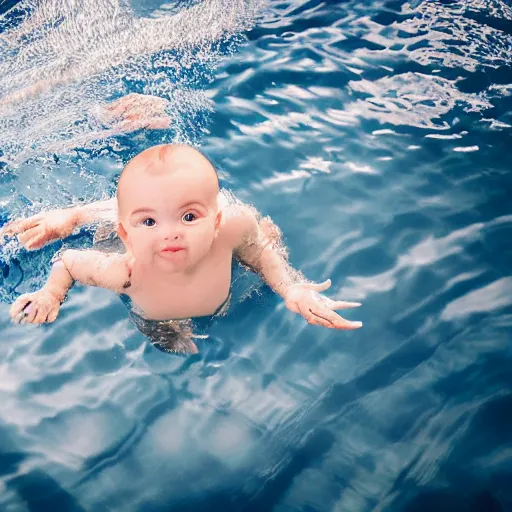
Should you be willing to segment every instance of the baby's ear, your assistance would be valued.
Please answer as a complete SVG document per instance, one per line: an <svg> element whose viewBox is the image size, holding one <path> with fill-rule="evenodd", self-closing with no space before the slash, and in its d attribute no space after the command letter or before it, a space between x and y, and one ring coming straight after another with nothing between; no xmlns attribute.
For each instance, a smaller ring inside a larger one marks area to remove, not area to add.
<svg viewBox="0 0 512 512"><path fill-rule="evenodd" d="M130 274L134 267L135 263L135 258L132 253L128 251L127 254L127 264Z"/></svg>
<svg viewBox="0 0 512 512"><path fill-rule="evenodd" d="M215 221L215 236L217 236L220 229L221 222L222 218L222 210L218 212Z"/></svg>
<svg viewBox="0 0 512 512"><path fill-rule="evenodd" d="M119 237L125 246L127 250L129 249L128 244L128 236L126 231L121 222L119 222L117 228L117 233Z"/></svg>

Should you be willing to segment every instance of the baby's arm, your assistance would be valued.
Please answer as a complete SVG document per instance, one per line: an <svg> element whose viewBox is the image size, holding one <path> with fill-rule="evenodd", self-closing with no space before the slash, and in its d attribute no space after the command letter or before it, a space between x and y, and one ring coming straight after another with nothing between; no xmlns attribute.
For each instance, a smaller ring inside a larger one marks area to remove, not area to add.
<svg viewBox="0 0 512 512"><path fill-rule="evenodd" d="M117 222L117 200L115 197L110 199L101 201L97 201L89 204L77 206L70 209L75 210L76 226L87 224L102 220L114 222Z"/></svg>
<svg viewBox="0 0 512 512"><path fill-rule="evenodd" d="M101 220L117 222L117 199L113 199L67 208L57 209L43 212L25 219L18 219L7 224L0 232L0 236L12 236L17 235L22 245L29 250L37 249L53 240L65 238L71 234L76 227Z"/></svg>
<svg viewBox="0 0 512 512"><path fill-rule="evenodd" d="M345 320L333 310L357 307L359 303L340 301L335 301L319 293L330 287L330 279L320 284L308 282L303 275L289 264L286 249L282 241L281 232L269 217L260 219L256 211L244 205L239 205L240 210L237 221L243 228L241 241L234 251L239 260L261 275L271 288L283 298L288 309L303 316L309 323L339 329L355 329L362 326L362 322L356 322Z"/></svg>
<svg viewBox="0 0 512 512"><path fill-rule="evenodd" d="M77 281L87 285L102 287L119 293L123 292L123 285L129 280L129 269L125 256L120 254L108 254L92 250L66 250L62 254L60 259L54 263L47 283L38 291L21 295L11 306L10 315L13 321L20 323L38 323L53 322L57 317L59 309L73 283Z"/></svg>

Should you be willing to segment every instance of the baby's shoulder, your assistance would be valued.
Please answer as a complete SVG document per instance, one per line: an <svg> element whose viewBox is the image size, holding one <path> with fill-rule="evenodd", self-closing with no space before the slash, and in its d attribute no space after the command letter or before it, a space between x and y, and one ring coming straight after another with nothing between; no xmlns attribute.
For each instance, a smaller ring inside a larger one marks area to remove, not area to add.
<svg viewBox="0 0 512 512"><path fill-rule="evenodd" d="M237 200L225 204L222 210L221 224L219 230L219 238L227 245L234 249L240 245L244 240L253 233L257 233L259 214L255 208Z"/></svg>

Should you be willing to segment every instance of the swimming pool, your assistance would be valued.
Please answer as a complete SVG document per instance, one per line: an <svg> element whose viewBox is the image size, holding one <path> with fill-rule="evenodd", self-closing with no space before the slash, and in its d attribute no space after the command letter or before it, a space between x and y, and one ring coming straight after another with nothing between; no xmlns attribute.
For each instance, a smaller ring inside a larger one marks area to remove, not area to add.
<svg viewBox="0 0 512 512"><path fill-rule="evenodd" d="M117 511L209 510L348 511L483 511L512 509L511 426L512 218L509 150L512 130L512 8L502 0L327 1L237 2L209 2L210 13L219 13L223 37L215 40L215 26L186 13L203 2L85 2L56 4L37 19L36 3L5 4L0 43L0 91L4 97L44 77L65 77L35 97L0 108L1 209L12 216L74 201L98 199L111 194L123 163L146 146L166 140L186 140L197 144L214 160L230 189L271 217L283 230L293 264L313 280L333 279L332 295L364 304L346 317L363 320L364 328L353 332L334 332L306 325L264 287L237 305L213 326L197 357L172 357L153 348L132 325L120 300L106 291L75 287L55 324L42 328L13 326L8 321L8 303L15 294L40 284L55 246L27 255L12 242L3 248L0 361L2 510ZM89 111L95 104L133 91L164 96L173 101L171 129L110 136ZM147 56L127 35L133 27L179 15L180 33L194 34L192 52L156 29L146 28L161 47ZM94 26L101 27L106 39L87 46Z"/></svg>

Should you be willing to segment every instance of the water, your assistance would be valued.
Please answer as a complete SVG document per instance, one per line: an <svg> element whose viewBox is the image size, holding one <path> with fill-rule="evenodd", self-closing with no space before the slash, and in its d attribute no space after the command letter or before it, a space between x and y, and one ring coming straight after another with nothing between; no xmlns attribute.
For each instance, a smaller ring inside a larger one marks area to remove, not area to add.
<svg viewBox="0 0 512 512"><path fill-rule="evenodd" d="M29 255L12 242L3 248L4 274L1 289L2 340L0 350L2 510L118 511L217 510L336 511L512 511L511 405L512 229L510 158L512 115L512 6L502 0L342 1L273 1L260 5L239 2L228 13L225 2L209 2L207 12L220 14L220 33L186 9L202 4L119 3L115 24L108 15L107 3L88 1L67 5L68 32L41 21L32 3L27 15L16 5L0 37L3 98L72 61L72 74L35 97L3 106L0 136L3 164L0 191L4 216L109 196L124 162L140 150L159 141L185 140L198 144L214 161L233 192L273 218L284 232L293 264L313 280L333 279L332 296L363 302L363 307L346 315L365 322L361 331L338 332L307 326L264 287L212 326L209 339L200 341L200 354L187 359L166 355L153 348L134 328L118 298L103 290L75 287L55 324L41 328L8 324L8 303L18 292L39 286L55 246ZM174 108L170 130L116 135L83 112L131 91L171 97ZM170 23L181 12L181 28L195 35L184 47L159 30L158 44L149 49L129 41L134 27L156 27L149 22ZM127 43L113 55L93 27ZM95 25L81 22L80 11L95 16Z"/></svg>

